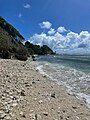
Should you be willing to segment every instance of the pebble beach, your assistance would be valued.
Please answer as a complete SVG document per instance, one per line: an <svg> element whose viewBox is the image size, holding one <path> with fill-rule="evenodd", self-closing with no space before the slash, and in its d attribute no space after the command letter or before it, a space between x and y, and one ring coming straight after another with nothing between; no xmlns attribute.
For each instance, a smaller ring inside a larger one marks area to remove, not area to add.
<svg viewBox="0 0 90 120"><path fill-rule="evenodd" d="M66 91L66 89L61 85L59 85L53 81L49 80L49 79L47 76L41 75L37 69L36 70L36 66L33 61L28 60L26 61L13 60L7 59L0 59L0 120L90 120L90 109L86 106L84 102L79 100L73 95L72 95Z"/></svg>

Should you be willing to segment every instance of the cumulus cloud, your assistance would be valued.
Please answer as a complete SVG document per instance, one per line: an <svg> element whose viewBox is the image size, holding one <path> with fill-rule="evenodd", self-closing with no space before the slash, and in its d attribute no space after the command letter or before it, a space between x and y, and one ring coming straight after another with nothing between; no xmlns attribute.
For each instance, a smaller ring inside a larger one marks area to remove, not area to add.
<svg viewBox="0 0 90 120"><path fill-rule="evenodd" d="M51 35L55 34L55 29L51 28L48 32L49 35Z"/></svg>
<svg viewBox="0 0 90 120"><path fill-rule="evenodd" d="M39 26L43 29L50 29L52 25L49 21L44 21L46 22L39 23Z"/></svg>
<svg viewBox="0 0 90 120"><path fill-rule="evenodd" d="M18 16L20 19L22 16L22 14L20 12Z"/></svg>
<svg viewBox="0 0 90 120"><path fill-rule="evenodd" d="M60 33L67 32L67 30L65 29L66 28L61 26L56 30Z"/></svg>
<svg viewBox="0 0 90 120"><path fill-rule="evenodd" d="M23 7L27 9L29 9L31 7L30 4L25 4Z"/></svg>
<svg viewBox="0 0 90 120"><path fill-rule="evenodd" d="M80 33L76 33L71 31L68 31L65 35L58 31L56 33L55 29L51 28L48 32L48 34L44 33L38 34L34 34L29 40L31 43L41 45L41 46L43 45L47 45L52 49L58 53L67 53L74 54L74 53L78 54L89 53L90 55L90 33L87 31L81 31Z"/></svg>

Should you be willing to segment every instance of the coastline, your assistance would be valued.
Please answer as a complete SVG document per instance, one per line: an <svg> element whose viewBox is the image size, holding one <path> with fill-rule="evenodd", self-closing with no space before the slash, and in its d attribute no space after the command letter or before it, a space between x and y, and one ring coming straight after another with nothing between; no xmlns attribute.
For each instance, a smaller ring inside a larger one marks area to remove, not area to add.
<svg viewBox="0 0 90 120"><path fill-rule="evenodd" d="M39 73L39 72L35 67L34 62L29 62L29 60L25 62L20 61L16 60L9 60L0 59L0 105L0 117L2 117L1 120L89 120L90 118L90 109L88 108L87 107L83 101L78 100L75 96L71 95L67 92L63 86L57 84L53 81L50 80L45 76Z"/></svg>

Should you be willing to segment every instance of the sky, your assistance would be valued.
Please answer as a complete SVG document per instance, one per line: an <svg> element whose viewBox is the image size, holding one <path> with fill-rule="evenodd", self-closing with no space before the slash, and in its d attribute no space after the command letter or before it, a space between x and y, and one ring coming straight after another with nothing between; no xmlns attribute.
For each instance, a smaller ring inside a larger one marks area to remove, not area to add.
<svg viewBox="0 0 90 120"><path fill-rule="evenodd" d="M0 0L0 15L3 17L10 23L24 36L25 40L27 40L33 43L33 44L37 44L41 45L45 44L49 46L51 48L58 53L62 53L79 54L90 54L90 0Z"/></svg>

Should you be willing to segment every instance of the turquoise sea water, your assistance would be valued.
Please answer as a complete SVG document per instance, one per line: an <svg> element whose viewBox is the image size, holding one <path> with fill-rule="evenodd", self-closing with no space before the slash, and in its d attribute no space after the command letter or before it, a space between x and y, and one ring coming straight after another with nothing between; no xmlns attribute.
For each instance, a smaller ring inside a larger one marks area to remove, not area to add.
<svg viewBox="0 0 90 120"><path fill-rule="evenodd" d="M74 55L55 55L51 56L47 55L48 56L38 56L37 59L38 68L42 74L46 74L48 76L53 80L57 81L57 83L61 84L67 88L67 90L71 91L73 93L78 97L81 99L82 99L86 102L89 107L90 107L90 56L81 55L83 56L76 55L78 56Z"/></svg>

